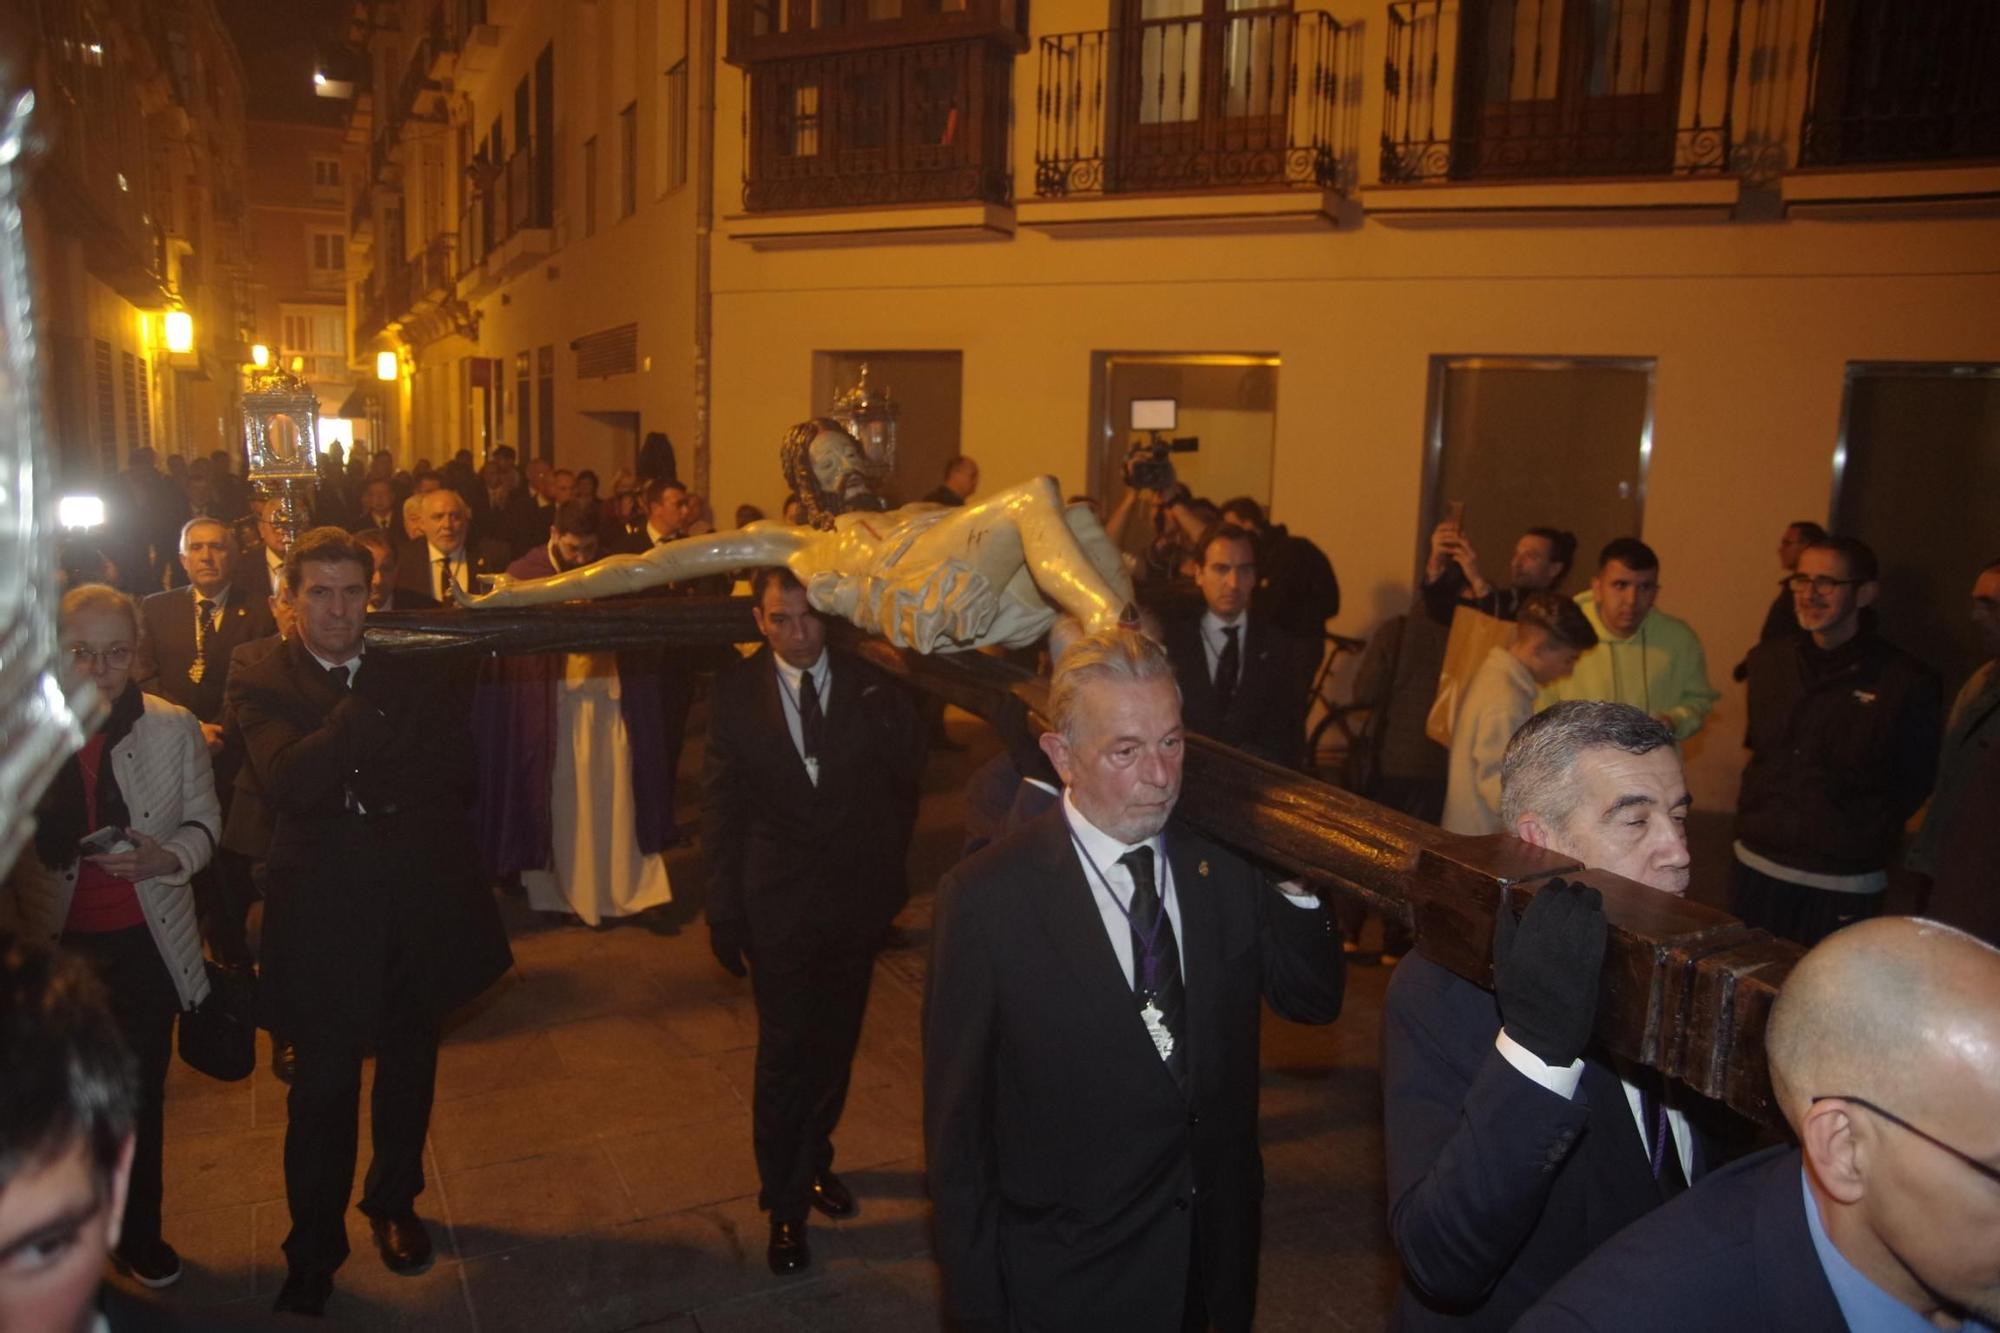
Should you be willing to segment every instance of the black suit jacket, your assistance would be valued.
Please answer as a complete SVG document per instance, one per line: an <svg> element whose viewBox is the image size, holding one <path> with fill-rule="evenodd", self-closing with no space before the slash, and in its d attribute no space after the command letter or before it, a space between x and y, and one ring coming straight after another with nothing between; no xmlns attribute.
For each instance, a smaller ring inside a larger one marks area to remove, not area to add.
<svg viewBox="0 0 2000 1333"><path fill-rule="evenodd" d="M141 602L141 637L133 675L143 689L185 707L205 723L221 722L226 684L235 647L276 632L267 597L258 586L246 591L233 585L207 648L203 678L198 684L189 680L188 672L195 658L196 625L195 594L191 586L152 594Z"/></svg>
<svg viewBox="0 0 2000 1333"><path fill-rule="evenodd" d="M1507 1330L1524 1310L1606 1239L1659 1206L1663 1198L1618 1075L1590 1056L1575 1099L1565 1099L1515 1070L1494 1046L1502 1023L1494 996L1417 953L1399 963L1386 996L1383 1020L1383 1074L1390 1231L1406 1274L1389 1327L1402 1330ZM1697 1132L1693 1176L1698 1179L1713 1150Z"/></svg>
<svg viewBox="0 0 2000 1333"><path fill-rule="evenodd" d="M436 586L436 569L428 542L419 539L403 549L397 572L397 585L400 603L402 590L410 590L434 598ZM470 576L504 574L513 557L507 544L497 539L468 539L465 550ZM466 591L478 591L476 585Z"/></svg>
<svg viewBox="0 0 2000 1333"><path fill-rule="evenodd" d="M255 861L263 860L270 842L273 823L253 766L243 762L235 769L219 846ZM231 653L230 671L233 676L279 649L283 641L275 633L237 646ZM244 749L240 721L231 701L225 700L222 719L226 749L232 748L240 753Z"/></svg>
<svg viewBox="0 0 2000 1333"><path fill-rule="evenodd" d="M1805 1212L1799 1149L1779 1146L1719 1169L1699 1186L1607 1242L1514 1325L1522 1333L1822 1333L1846 1333L1847 1325L1813 1245Z"/></svg>
<svg viewBox="0 0 2000 1333"><path fill-rule="evenodd" d="M1168 622L1165 641L1181 691L1183 722L1188 729L1287 767L1298 767L1302 756L1309 687L1318 661L1311 647L1253 611L1246 621L1241 676L1226 712L1220 708L1201 639L1199 611Z"/></svg>
<svg viewBox="0 0 2000 1333"><path fill-rule="evenodd" d="M1185 1092L1160 1061L1104 926L1061 808L1055 807L954 869L939 887L924 1012L927 1169L948 1315L969 1327L1040 1330L1171 1330L1179 1327L1192 1248L1198 1244L1210 1318L1223 1331L1248 1329L1254 1304L1263 1177L1257 1138L1260 996L1295 1022L1326 1023L1338 1016L1344 985L1343 958L1328 910L1293 907L1242 859L1176 824L1167 829L1167 855L1179 904L1187 1021L1188 1084Z"/></svg>
<svg viewBox="0 0 2000 1333"><path fill-rule="evenodd" d="M272 825L266 860L269 874L261 962L267 1016L277 1029L300 1040L366 1041L385 1018L436 1021L496 980L512 962L505 933L486 883L467 813L472 782L471 741L458 730L441 668L379 652L366 655L354 689L338 690L302 645L293 639L256 661L239 661L228 691ZM385 1016L381 1000L392 963L423 958L421 1013Z"/></svg>
<svg viewBox="0 0 2000 1333"><path fill-rule="evenodd" d="M787 726L774 653L767 647L716 674L704 774L711 818L706 823L709 921L747 923L756 953L764 959L832 938L858 945L874 942L905 900L907 839L922 757L915 708L904 687L861 659L830 647L831 662L819 783L812 783Z"/></svg>

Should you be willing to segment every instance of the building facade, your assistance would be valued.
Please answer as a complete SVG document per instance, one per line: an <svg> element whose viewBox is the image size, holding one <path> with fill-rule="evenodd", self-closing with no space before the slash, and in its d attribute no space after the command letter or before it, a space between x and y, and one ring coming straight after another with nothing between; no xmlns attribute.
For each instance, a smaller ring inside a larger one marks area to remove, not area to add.
<svg viewBox="0 0 2000 1333"><path fill-rule="evenodd" d="M1175 399L1182 474L1214 500L1248 492L1333 557L1346 594L1338 628L1359 635L1407 607L1430 527L1457 500L1491 573L1529 523L1570 528L1584 540L1580 588L1602 540L1632 531L1661 553L1664 608L1693 623L1725 699L1687 754L1698 804L1733 808L1744 705L1728 680L1777 588L1776 540L1788 521L1808 517L1868 535L1892 565L1884 622L1951 672L1967 643L1962 599L1991 537L1956 516L2000 505L2000 320L2000 166L2000 21L1977 0L1911 6L1888 0L1340 0L1325 7L1120 0L731 0L712 145L721 203L714 271L714 492L719 506L779 500L773 443L861 359L901 398L949 406L951 420L905 421L907 496L928 490L951 451L977 456L989 485L1040 471L1114 506L1136 400Z"/></svg>
<svg viewBox="0 0 2000 1333"><path fill-rule="evenodd" d="M680 442L692 434L695 232L687 150L689 6L682 2L538 5L516 0L412 2L368 6L370 82L358 96L348 148L357 185L350 242L356 368L392 351L398 373L390 394L406 431L397 451L405 464L509 444L521 454L610 475L632 463L644 434L660 430ZM660 132L678 124L678 148L668 152ZM648 72L663 60L678 70L673 81Z"/></svg>
<svg viewBox="0 0 2000 1333"><path fill-rule="evenodd" d="M248 205L252 252L253 345L264 345L273 364L297 372L319 396L322 416L338 422L342 409L356 410L350 400L357 381L348 344L346 255L350 221L343 126L258 119L247 125ZM354 438L367 440L365 410Z"/></svg>
<svg viewBox="0 0 2000 1333"><path fill-rule="evenodd" d="M251 319L245 226L244 72L210 0L46 0L28 10L29 74L37 104L35 124L46 148L25 198L24 223L37 264L37 316L48 363L48 417L62 486L93 492L141 447L166 455L194 456L241 445L237 402Z"/></svg>
<svg viewBox="0 0 2000 1333"><path fill-rule="evenodd" d="M1791 519L1830 521L1876 540L1896 570L1883 615L1951 671L1962 579L1987 558L1953 495L2000 505L1989 441L1999 429L2000 21L1978 0L1339 0L1320 8L1200 0L603 0L561 7L500 0L375 4L375 76L367 109L372 269L355 283L356 355L396 348L416 456L508 443L574 468L627 466L643 433L664 428L719 513L781 502L776 441L866 366L903 406L901 495L922 495L952 453L975 455L989 486L1042 471L1113 508L1134 441L1186 442L1172 460L1200 493L1253 496L1332 555L1347 593L1338 628L1358 635L1406 607L1429 528L1455 500L1493 571L1529 523L1578 531L1587 567L1603 539L1636 532L1662 554L1664 608L1693 622L1723 687L1776 589L1775 539ZM1729 693L1688 753L1698 802L1726 808L1740 767L1741 693Z"/></svg>

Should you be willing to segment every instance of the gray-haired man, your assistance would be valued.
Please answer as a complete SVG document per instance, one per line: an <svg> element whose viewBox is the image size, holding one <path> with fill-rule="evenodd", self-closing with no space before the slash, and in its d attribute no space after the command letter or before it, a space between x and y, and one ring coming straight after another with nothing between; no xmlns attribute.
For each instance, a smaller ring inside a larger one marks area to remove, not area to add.
<svg viewBox="0 0 2000 1333"><path fill-rule="evenodd" d="M1414 952L1403 960L1391 981L1384 1010L1384 1101L1391 1233L1406 1272L1391 1328L1502 1330L1599 1243L1701 1174L1703 1154L1685 1118L1642 1071L1620 1071L1586 1049L1595 1012L1607 929L1597 891L1556 881L1541 890L1518 925L1503 911L1495 934L1495 992L1478 987ZM1637 708L1615 703L1569 701L1525 722L1507 748L1501 771L1501 817L1507 829L1527 841L1668 893L1684 894L1690 873L1684 821L1690 802L1672 732Z"/></svg>
<svg viewBox="0 0 2000 1333"><path fill-rule="evenodd" d="M925 1007L925 1136L946 1307L955 1326L985 1330L1248 1329L1255 1295L1262 1172L1256 1138L1260 995L1295 1022L1329 1023L1338 1015L1345 974L1331 915L1297 885L1274 886L1237 856L1170 821L1181 783L1180 696L1164 649L1136 633L1120 631L1084 637L1060 658L1049 697L1056 728L1041 740L1065 787L1063 801L955 869L939 889Z"/></svg>

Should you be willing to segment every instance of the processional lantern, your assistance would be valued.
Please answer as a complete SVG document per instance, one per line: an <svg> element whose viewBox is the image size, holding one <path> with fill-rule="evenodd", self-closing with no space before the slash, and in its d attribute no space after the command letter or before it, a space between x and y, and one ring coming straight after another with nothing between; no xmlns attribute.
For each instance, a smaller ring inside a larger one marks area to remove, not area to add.
<svg viewBox="0 0 2000 1333"><path fill-rule="evenodd" d="M288 549L306 525L318 471L319 453L318 433L319 400L308 384L289 370L273 369L256 373L242 399L248 479L265 496L276 499L277 507L267 518L285 537Z"/></svg>
<svg viewBox="0 0 2000 1333"><path fill-rule="evenodd" d="M33 131L34 93L17 81L26 75L0 50L0 567L9 575L0 581L0 866L9 865L35 829L32 813L44 787L72 751L79 747L105 703L90 684L79 685L74 696L66 696L59 668L56 550L59 538L56 478L42 428L40 379L27 240L20 201L27 185L29 159L40 146Z"/></svg>
<svg viewBox="0 0 2000 1333"><path fill-rule="evenodd" d="M861 446L865 471L878 486L889 477L896 463L898 406L890 397L887 389L878 389L869 383L870 365L862 362L856 383L837 393L830 413Z"/></svg>

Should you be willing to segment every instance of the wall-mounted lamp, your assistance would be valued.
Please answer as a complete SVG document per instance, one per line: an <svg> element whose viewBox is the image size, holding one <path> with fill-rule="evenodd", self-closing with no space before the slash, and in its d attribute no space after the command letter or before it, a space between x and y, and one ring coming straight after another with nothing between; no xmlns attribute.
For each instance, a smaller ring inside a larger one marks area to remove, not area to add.
<svg viewBox="0 0 2000 1333"><path fill-rule="evenodd" d="M194 330L191 316L187 311L176 309L167 312L164 318L164 331L168 351L175 354L186 354L194 351Z"/></svg>
<svg viewBox="0 0 2000 1333"><path fill-rule="evenodd" d="M252 364L260 370L269 367L271 357L269 346L258 342L250 348Z"/></svg>
<svg viewBox="0 0 2000 1333"><path fill-rule="evenodd" d="M375 371L378 381L393 381L398 378L399 368L397 353L390 350L377 352Z"/></svg>

